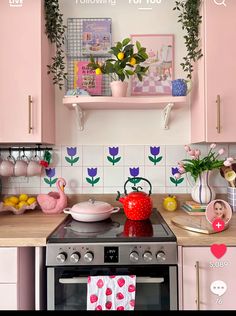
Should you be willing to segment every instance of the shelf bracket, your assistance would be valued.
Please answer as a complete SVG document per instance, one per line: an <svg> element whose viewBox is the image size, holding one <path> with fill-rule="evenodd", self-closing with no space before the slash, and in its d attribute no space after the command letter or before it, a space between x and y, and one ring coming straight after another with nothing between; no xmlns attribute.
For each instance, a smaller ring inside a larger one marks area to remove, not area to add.
<svg viewBox="0 0 236 316"><path fill-rule="evenodd" d="M77 123L80 130L80 131L84 130L84 113L82 109L78 103L74 103L71 105L75 108L76 116Z"/></svg>
<svg viewBox="0 0 236 316"><path fill-rule="evenodd" d="M163 129L167 130L168 128L169 130L169 123L171 111L174 105L174 103L168 103L164 109L163 110L162 114L163 116L162 115L163 125Z"/></svg>

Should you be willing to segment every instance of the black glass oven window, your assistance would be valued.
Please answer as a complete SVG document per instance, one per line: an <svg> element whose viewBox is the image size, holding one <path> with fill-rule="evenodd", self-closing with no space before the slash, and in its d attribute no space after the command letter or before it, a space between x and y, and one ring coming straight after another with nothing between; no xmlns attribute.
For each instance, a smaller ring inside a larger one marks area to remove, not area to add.
<svg viewBox="0 0 236 316"><path fill-rule="evenodd" d="M104 262L107 263L118 263L119 261L119 248L117 247L104 247Z"/></svg>
<svg viewBox="0 0 236 316"><path fill-rule="evenodd" d="M59 267L55 269L55 290L53 300L55 310L87 310L87 277L94 275L136 275L137 277L158 278L164 278L164 282L160 283L144 282L137 280L136 303L135 310L169 310L170 308L169 267L161 266L146 267L148 266L136 267L121 266L119 267L110 265L112 266L106 267L102 266L88 267L65 268ZM67 279L68 281L73 277L77 278L78 282L72 283L60 282L61 279ZM177 297L177 282L176 284L175 294Z"/></svg>

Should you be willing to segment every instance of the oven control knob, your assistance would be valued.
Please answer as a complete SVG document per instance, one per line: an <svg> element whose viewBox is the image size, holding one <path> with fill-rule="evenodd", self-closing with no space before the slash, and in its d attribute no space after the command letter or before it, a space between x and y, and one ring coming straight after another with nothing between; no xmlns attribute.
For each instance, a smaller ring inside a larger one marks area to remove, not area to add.
<svg viewBox="0 0 236 316"><path fill-rule="evenodd" d="M85 253L84 257L84 261L88 263L92 262L94 258L94 254L92 252L88 252L86 253Z"/></svg>
<svg viewBox="0 0 236 316"><path fill-rule="evenodd" d="M56 261L59 263L64 263L65 262L67 258L67 254L64 252L60 253L59 253L56 258Z"/></svg>
<svg viewBox="0 0 236 316"><path fill-rule="evenodd" d="M145 262L151 262L153 258L152 253L148 251L143 254L143 258Z"/></svg>
<svg viewBox="0 0 236 316"><path fill-rule="evenodd" d="M158 261L163 261L163 263L166 259L166 255L165 252L161 251L157 252L157 253L156 257Z"/></svg>
<svg viewBox="0 0 236 316"><path fill-rule="evenodd" d="M130 253L130 261L133 262L138 262L139 258L139 254L135 251L134 251Z"/></svg>
<svg viewBox="0 0 236 316"><path fill-rule="evenodd" d="M80 259L80 253L76 252L75 252L73 253L72 253L70 257L70 261L73 263L78 263Z"/></svg>

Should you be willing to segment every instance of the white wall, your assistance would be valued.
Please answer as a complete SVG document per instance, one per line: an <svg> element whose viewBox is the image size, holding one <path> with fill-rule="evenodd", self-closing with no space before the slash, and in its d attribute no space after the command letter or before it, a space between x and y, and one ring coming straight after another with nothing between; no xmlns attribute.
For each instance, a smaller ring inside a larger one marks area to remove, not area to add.
<svg viewBox="0 0 236 316"><path fill-rule="evenodd" d="M175 108L171 115L170 130L166 131L161 129L161 110L109 111L87 111L86 116L85 131L79 131L76 124L74 111L69 111L62 103L62 99L65 92L57 90L56 94L57 132L57 137L56 141L57 145L96 144L180 144L189 143L190 137L190 124L189 105L187 104L180 108ZM96 2L96 0L60 0L60 4L61 10L64 15L65 25L68 17L112 17L113 41L115 42L129 36L131 34L175 34L175 78L184 77L184 73L179 65L185 53L185 48L182 31L179 23L177 23L177 14L173 9L175 0L167 0L155 1L162 3L152 5L152 10L144 11L138 10L139 5L129 4L130 0L99 0L102 2L107 2L107 4L80 4L91 1ZM146 6L147 0L142 0L142 6ZM114 1L117 5L109 5Z"/></svg>

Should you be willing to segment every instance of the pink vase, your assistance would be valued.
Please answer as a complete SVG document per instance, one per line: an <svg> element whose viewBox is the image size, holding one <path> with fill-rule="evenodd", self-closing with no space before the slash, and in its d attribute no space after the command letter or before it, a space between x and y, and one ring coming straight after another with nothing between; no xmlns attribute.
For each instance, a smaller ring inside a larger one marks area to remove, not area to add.
<svg viewBox="0 0 236 316"><path fill-rule="evenodd" d="M112 81L110 84L111 89L112 93L112 96L115 97L125 97L127 94L128 83L124 81L123 82L121 81Z"/></svg>

